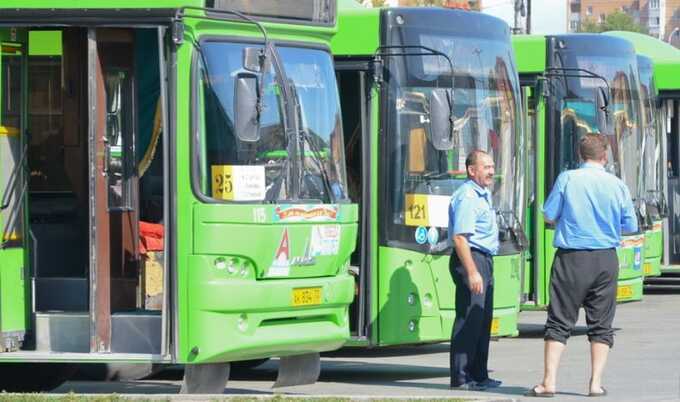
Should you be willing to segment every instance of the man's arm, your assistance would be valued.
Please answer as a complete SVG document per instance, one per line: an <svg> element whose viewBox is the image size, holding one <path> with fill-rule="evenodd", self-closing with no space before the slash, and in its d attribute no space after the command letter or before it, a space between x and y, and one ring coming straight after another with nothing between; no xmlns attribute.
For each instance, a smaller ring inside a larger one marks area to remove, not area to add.
<svg viewBox="0 0 680 402"><path fill-rule="evenodd" d="M483 280L477 269L476 265L472 257L472 254L468 243L467 236L463 234L455 234L453 239L455 250L466 272L468 280L468 286L473 294L481 294L483 291Z"/></svg>
<svg viewBox="0 0 680 402"><path fill-rule="evenodd" d="M563 193L566 177L565 173L561 173L558 177L553 186L553 188L550 193L543 206L543 213L545 222L549 224L555 224L561 215L563 203Z"/></svg>

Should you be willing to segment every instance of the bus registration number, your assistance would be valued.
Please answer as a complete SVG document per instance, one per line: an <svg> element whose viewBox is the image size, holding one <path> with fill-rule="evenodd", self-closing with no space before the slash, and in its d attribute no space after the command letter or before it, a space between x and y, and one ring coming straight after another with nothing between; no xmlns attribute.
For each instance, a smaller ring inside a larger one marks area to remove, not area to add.
<svg viewBox="0 0 680 402"><path fill-rule="evenodd" d="M633 296L633 291L632 286L628 285L624 285L626 286L619 286L617 289L617 299L624 299L629 298Z"/></svg>
<svg viewBox="0 0 680 402"><path fill-rule="evenodd" d="M294 306L317 305L321 303L321 287L312 287L310 288L303 288L293 289L292 296L292 305Z"/></svg>

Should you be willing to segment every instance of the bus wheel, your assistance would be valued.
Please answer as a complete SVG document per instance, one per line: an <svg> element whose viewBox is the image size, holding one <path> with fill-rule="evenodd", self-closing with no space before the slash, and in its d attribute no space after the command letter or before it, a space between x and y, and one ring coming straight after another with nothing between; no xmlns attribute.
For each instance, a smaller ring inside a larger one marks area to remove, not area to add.
<svg viewBox="0 0 680 402"><path fill-rule="evenodd" d="M162 369L162 365L155 365L151 363L141 363L137 364L125 363L84 363L77 365L77 371L76 378L81 380L92 381L133 381L142 379L156 373Z"/></svg>
<svg viewBox="0 0 680 402"><path fill-rule="evenodd" d="M76 370L75 364L61 363L0 363L0 391L13 392L34 392L49 391L59 386L70 379Z"/></svg>

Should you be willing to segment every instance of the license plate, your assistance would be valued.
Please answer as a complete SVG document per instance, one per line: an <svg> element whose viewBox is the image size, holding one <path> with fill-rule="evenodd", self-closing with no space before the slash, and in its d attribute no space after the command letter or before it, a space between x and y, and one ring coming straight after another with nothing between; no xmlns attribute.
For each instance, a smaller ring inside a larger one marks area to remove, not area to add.
<svg viewBox="0 0 680 402"><path fill-rule="evenodd" d="M303 288L293 289L292 296L292 306L317 305L321 303L321 287L314 287L310 288Z"/></svg>
<svg viewBox="0 0 680 402"><path fill-rule="evenodd" d="M633 289L631 285L626 285L624 286L619 286L617 289L617 299L622 299L629 298L633 296Z"/></svg>
<svg viewBox="0 0 680 402"><path fill-rule="evenodd" d="M491 334L494 335L498 334L500 330L500 322L499 318L494 318L492 319L491 328Z"/></svg>
<svg viewBox="0 0 680 402"><path fill-rule="evenodd" d="M644 275L648 275L652 273L652 267L651 263L645 263L644 266Z"/></svg>

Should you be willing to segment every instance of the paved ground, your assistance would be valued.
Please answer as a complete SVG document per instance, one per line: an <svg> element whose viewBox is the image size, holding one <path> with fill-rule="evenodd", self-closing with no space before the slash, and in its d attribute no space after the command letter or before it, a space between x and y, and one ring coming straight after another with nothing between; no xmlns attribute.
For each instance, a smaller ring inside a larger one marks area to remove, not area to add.
<svg viewBox="0 0 680 402"><path fill-rule="evenodd" d="M504 386L492 393L451 392L448 388L448 344L444 344L366 351L343 351L322 359L322 377L315 385L292 387L280 390L288 394L320 395L433 396L440 397L449 396L528 400L521 396L529 386L539 381L542 369L542 328L545 318L544 312L522 313L520 337L492 342L490 366L493 370L492 377L504 380ZM624 401L664 401L680 400L680 294L662 293L647 295L642 303L619 305L615 325L617 329L616 344L611 354L604 382L609 391L609 396L599 400ZM566 350L559 375L557 400L578 400L584 396L589 375L588 346L583 316ZM171 372L151 380L123 383L100 383L70 382L54 391L58 393L73 391L79 393L160 394L177 393L181 374ZM271 386L276 375L276 362L272 361L255 370L233 374L225 393L259 395L272 393Z"/></svg>

